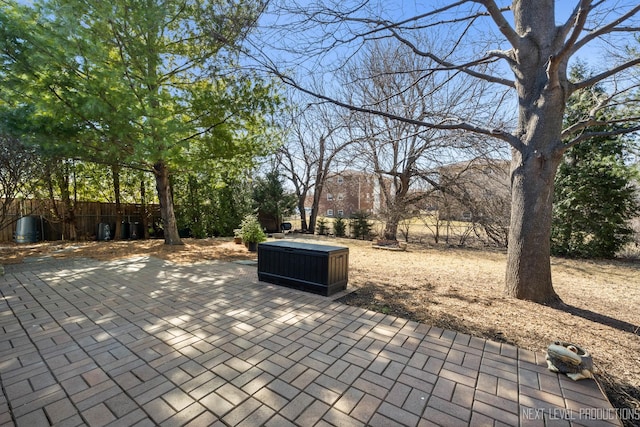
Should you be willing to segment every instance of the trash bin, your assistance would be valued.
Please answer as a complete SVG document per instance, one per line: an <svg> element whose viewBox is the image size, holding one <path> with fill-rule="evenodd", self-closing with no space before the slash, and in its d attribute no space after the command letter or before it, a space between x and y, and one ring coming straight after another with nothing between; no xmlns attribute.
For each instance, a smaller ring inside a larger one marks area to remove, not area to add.
<svg viewBox="0 0 640 427"><path fill-rule="evenodd" d="M112 233L111 226L107 223L99 223L98 226L97 240L100 241L107 241L112 239Z"/></svg>
<svg viewBox="0 0 640 427"><path fill-rule="evenodd" d="M130 236L129 234L130 239L134 240L142 238L142 227L140 223L139 222L135 222L131 224L130 231Z"/></svg>
<svg viewBox="0 0 640 427"><path fill-rule="evenodd" d="M130 223L128 222L122 221L121 226L121 239L124 240L129 239L130 237Z"/></svg>
<svg viewBox="0 0 640 427"><path fill-rule="evenodd" d="M26 216L18 219L16 226L16 231L14 235L14 239L16 243L34 243L41 240L41 222L39 217L35 216Z"/></svg>

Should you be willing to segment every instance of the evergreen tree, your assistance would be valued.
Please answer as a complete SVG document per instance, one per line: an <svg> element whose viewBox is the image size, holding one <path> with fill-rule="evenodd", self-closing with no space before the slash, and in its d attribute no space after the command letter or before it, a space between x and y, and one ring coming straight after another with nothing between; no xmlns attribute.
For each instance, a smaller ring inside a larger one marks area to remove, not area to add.
<svg viewBox="0 0 640 427"><path fill-rule="evenodd" d="M368 240L371 236L371 232L372 224L369 222L370 214L366 212L362 211L358 211L351 215L351 225L353 237L356 239Z"/></svg>
<svg viewBox="0 0 640 427"><path fill-rule="evenodd" d="M77 159L145 171L154 177L162 217L165 244L181 244L177 226L171 181L181 171L211 170L237 174L252 167L256 158L275 149L276 138L271 134L271 116L279 102L273 83L239 65L240 48L265 8L260 0L209 0L194 2L170 0L126 1L35 0L31 2L8 0L0 4L0 109L12 110L27 105L31 110L24 133L39 135L38 144L61 159Z"/></svg>
<svg viewBox="0 0 640 427"><path fill-rule="evenodd" d="M346 233L346 227L347 225L345 220L341 217L337 217L334 221L333 227L334 233L336 237L345 237Z"/></svg>
<svg viewBox="0 0 640 427"><path fill-rule="evenodd" d="M629 220L640 211L632 181L636 173L632 167L626 163L628 150L633 141L628 138L613 135L615 110L594 108L602 97L606 96L602 88L596 86L591 91L572 96L569 101L565 119L566 123L572 123L584 116L591 115L596 111L594 119L608 124L600 126L600 131L604 136L594 137L570 148L559 168L555 181L553 220L551 240L552 253L556 255L587 258L612 258L620 248L632 239L633 233ZM585 73L584 66L579 65L571 71L574 78L582 78Z"/></svg>
<svg viewBox="0 0 640 427"><path fill-rule="evenodd" d="M295 194L286 192L284 188L282 179L277 169L267 173L265 177L257 180L253 190L253 194L254 206L257 210L259 218L264 221L263 225L270 229L275 228L279 230L280 225L284 216L292 213L296 207L297 201Z"/></svg>
<svg viewBox="0 0 640 427"><path fill-rule="evenodd" d="M319 217L317 220L317 229L316 233L319 235L327 235L329 231L329 227L327 221L327 219L323 217Z"/></svg>
<svg viewBox="0 0 640 427"><path fill-rule="evenodd" d="M175 196L177 221L181 230L189 229L195 238L202 238L210 236L231 236L245 216L251 212L251 196L250 189L243 177L236 177L232 176L220 177L201 174L182 174L177 176L171 185L176 189Z"/></svg>

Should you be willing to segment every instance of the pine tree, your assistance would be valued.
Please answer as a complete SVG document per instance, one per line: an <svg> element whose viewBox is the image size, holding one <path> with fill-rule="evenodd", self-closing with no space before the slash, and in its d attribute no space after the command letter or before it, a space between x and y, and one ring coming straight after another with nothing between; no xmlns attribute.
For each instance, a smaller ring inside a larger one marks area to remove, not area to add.
<svg viewBox="0 0 640 427"><path fill-rule="evenodd" d="M370 214L363 211L359 211L354 213L351 217L351 221L352 233L354 238L359 239L365 240L371 238L371 232L372 224L369 222Z"/></svg>
<svg viewBox="0 0 640 427"><path fill-rule="evenodd" d="M341 217L337 217L334 221L333 228L334 233L336 237L345 237L346 233L346 227L347 225L345 220Z"/></svg>
<svg viewBox="0 0 640 427"><path fill-rule="evenodd" d="M551 240L551 250L554 255L588 258L611 258L632 238L633 232L629 222L640 210L635 194L636 190L632 183L636 171L626 163L628 150L632 140L622 136L593 136L570 148L559 168L555 181L553 220ZM605 94L603 88L595 87L591 92L572 97L569 101L565 121L571 124L590 114L596 102ZM615 111L611 109L604 111L599 111L596 118L603 122L615 115ZM579 65L571 73L578 78L584 74L584 67ZM610 124L599 127L595 132L611 131L614 125Z"/></svg>
<svg viewBox="0 0 640 427"><path fill-rule="evenodd" d="M253 189L253 195L254 207L257 211L262 221L268 222L268 224L263 224L274 231L278 231L282 222L284 216L289 215L295 210L297 199L295 195L285 190L282 178L277 170L272 170L266 174L265 178L258 178Z"/></svg>

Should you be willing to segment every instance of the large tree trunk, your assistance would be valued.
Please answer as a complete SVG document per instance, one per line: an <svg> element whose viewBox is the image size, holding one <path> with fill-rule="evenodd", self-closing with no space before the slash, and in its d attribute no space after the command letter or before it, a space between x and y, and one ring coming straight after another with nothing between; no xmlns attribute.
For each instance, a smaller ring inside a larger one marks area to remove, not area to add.
<svg viewBox="0 0 640 427"><path fill-rule="evenodd" d="M156 186L159 199L161 215L163 224L165 244L172 245L182 245L183 243L179 236L177 225L175 217L173 201L170 187L169 172L167 165L161 159L154 164L154 173L156 181Z"/></svg>
<svg viewBox="0 0 640 427"><path fill-rule="evenodd" d="M300 203L299 202L298 208L299 214L300 212L301 224L301 229L304 233L308 230L308 226L306 212L304 202Z"/></svg>
<svg viewBox="0 0 640 427"><path fill-rule="evenodd" d="M386 193L384 196L386 200L387 216L386 214L385 228L383 234L383 239L391 241L397 241L398 227L399 224L402 219L404 211L406 208L405 204L406 191L398 191L392 200Z"/></svg>
<svg viewBox="0 0 640 427"><path fill-rule="evenodd" d="M315 231L316 226L317 218L318 217L317 212L318 205L315 203L312 204L310 215L309 218L308 230L307 231L312 234L315 234L316 229Z"/></svg>
<svg viewBox="0 0 640 427"><path fill-rule="evenodd" d="M301 191L303 192L298 192L299 196L298 197L298 210L300 215L301 223L301 230L305 233L308 229L307 216L306 214L305 203L307 195L307 191Z"/></svg>
<svg viewBox="0 0 640 427"><path fill-rule="evenodd" d="M566 75L568 57L556 57L564 41L562 37L557 37L554 12L555 0L526 1L513 1L513 9L517 32L520 36L511 66L517 78L515 83L518 94L519 110L517 135L519 142L515 145L512 156L511 177L512 199L506 277L506 293L511 296L540 303L551 303L560 300L552 285L550 259L550 244L554 178L564 150L561 139L563 118L568 92L568 81Z"/></svg>
<svg viewBox="0 0 640 427"><path fill-rule="evenodd" d="M512 163L512 188L511 219L508 242L508 255L506 275L506 291L509 296L541 303L551 303L559 300L552 286L550 259L550 236L552 212L553 182L558 163L556 159L546 159L542 156L530 155L525 158L518 152L514 152Z"/></svg>
<svg viewBox="0 0 640 427"><path fill-rule="evenodd" d="M393 187L388 187L382 174L378 177L382 194L384 198L387 211L387 215L384 233L384 239L393 241L397 240L398 226L404 215L406 215L407 205L407 196L409 188L410 165L408 165L394 181L391 185ZM377 160L376 162L376 169L379 168ZM393 188L393 196L390 195Z"/></svg>
<svg viewBox="0 0 640 427"><path fill-rule="evenodd" d="M398 227L399 219L394 216L393 218L389 218L385 224L384 237L385 240L395 241L397 238Z"/></svg>
<svg viewBox="0 0 640 427"><path fill-rule="evenodd" d="M322 195L323 185L316 184L316 188L314 190L312 205L309 220L308 231L314 235L316 231L315 229L319 211L320 199Z"/></svg>

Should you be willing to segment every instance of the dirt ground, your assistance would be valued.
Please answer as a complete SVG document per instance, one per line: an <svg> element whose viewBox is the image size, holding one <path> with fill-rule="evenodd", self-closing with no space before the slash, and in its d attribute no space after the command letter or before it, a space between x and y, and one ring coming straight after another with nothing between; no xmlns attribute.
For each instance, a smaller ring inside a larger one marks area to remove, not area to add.
<svg viewBox="0 0 640 427"><path fill-rule="evenodd" d="M592 354L598 372L597 377L615 407L632 409L634 414L640 414L640 261L586 261L552 258L554 287L565 304L553 307L508 298L502 293L506 255L501 251L448 248L409 244L407 251L390 251L373 248L370 242L330 238L331 243L350 247L349 294L341 298L342 302L417 321L511 344L543 353L549 344L556 340L569 341L580 345ZM43 243L28 245L5 244L0 247L0 264L21 262L25 256L88 257L104 260L137 255L151 255L182 264L210 260L255 259L257 254L248 252L243 245L237 245L228 239L186 240L184 246L166 246L159 240L117 242ZM640 421L628 420L625 424L632 425Z"/></svg>

